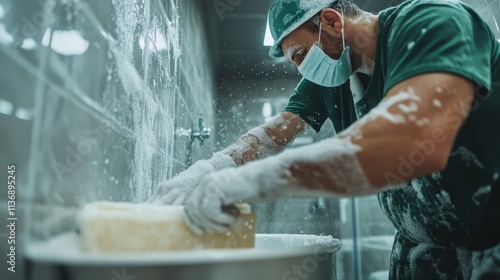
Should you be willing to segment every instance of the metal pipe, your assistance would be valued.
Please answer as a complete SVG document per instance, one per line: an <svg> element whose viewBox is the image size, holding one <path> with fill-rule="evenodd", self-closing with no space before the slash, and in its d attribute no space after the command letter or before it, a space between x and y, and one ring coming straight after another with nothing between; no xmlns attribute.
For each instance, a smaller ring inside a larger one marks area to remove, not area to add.
<svg viewBox="0 0 500 280"><path fill-rule="evenodd" d="M359 218L357 198L351 198L352 223L353 245L352 263L353 265L354 279L358 280L362 280L362 273L361 262L362 260L360 243L359 228Z"/></svg>

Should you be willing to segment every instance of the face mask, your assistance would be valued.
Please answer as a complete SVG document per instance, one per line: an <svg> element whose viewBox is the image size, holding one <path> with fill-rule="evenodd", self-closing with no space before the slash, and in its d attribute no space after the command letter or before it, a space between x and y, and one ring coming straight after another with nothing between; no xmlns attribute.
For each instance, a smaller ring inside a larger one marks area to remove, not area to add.
<svg viewBox="0 0 500 280"><path fill-rule="evenodd" d="M336 87L345 83L349 78L352 73L352 69L351 65L349 47L345 48L344 31L344 24L342 27L342 36L344 49L339 59L340 60L334 60L327 55L319 48L321 35L321 23L320 21L318 45L314 44L299 67L298 66L298 71L302 74L304 78L316 84L327 87ZM343 12L342 14L342 24L343 22Z"/></svg>

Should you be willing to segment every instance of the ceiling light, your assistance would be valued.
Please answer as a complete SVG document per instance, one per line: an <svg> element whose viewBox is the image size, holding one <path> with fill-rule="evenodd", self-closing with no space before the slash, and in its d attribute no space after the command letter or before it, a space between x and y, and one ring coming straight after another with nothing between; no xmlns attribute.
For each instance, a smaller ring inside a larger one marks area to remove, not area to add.
<svg viewBox="0 0 500 280"><path fill-rule="evenodd" d="M81 33L77 30L56 30L52 31L49 27L45 33L42 40L42 45L49 47L57 53L61 55L69 56L82 55L88 50L89 46L89 42L82 37Z"/></svg>
<svg viewBox="0 0 500 280"><path fill-rule="evenodd" d="M262 114L265 118L269 118L272 117L272 106L270 102L265 102L262 109Z"/></svg>
<svg viewBox="0 0 500 280"><path fill-rule="evenodd" d="M271 34L269 26L269 22L267 22L266 27L264 42L264 46L272 46L274 44L274 40Z"/></svg>
<svg viewBox="0 0 500 280"><path fill-rule="evenodd" d="M13 110L13 104L10 102L5 100L1 100L0 98L0 113L7 115L11 115Z"/></svg>
<svg viewBox="0 0 500 280"><path fill-rule="evenodd" d="M23 108L17 108L15 115L17 118L30 121L33 117L33 112L34 111Z"/></svg>

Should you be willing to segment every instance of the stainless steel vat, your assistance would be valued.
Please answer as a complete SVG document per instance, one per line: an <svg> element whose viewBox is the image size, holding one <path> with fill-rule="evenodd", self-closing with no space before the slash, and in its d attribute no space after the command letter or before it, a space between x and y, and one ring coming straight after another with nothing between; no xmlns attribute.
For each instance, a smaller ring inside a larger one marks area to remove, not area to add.
<svg viewBox="0 0 500 280"><path fill-rule="evenodd" d="M256 245L254 249L189 251L168 253L128 254L92 254L82 253L79 249L60 245L72 243L67 241L57 242L51 242L41 245L34 245L27 251L30 262L29 279L38 280L156 280L162 279L181 280L192 280L196 279L211 280L296 280L300 279L317 280L336 279L335 256L341 245L340 241L328 236L273 234L256 234Z"/></svg>

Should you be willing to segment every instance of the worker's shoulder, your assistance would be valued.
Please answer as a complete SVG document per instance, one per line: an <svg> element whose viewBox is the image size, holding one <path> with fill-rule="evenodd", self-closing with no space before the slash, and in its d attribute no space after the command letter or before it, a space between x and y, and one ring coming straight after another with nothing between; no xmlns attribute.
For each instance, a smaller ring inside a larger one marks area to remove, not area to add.
<svg viewBox="0 0 500 280"><path fill-rule="evenodd" d="M430 31L425 35L434 36L443 32L450 32L453 30L467 28L473 23L481 20L470 6L462 2L454 0L409 0L395 7L386 10L381 13L382 26L389 28L390 32L388 41L390 42L398 36L404 34L408 35L417 32L423 32L422 30Z"/></svg>
<svg viewBox="0 0 500 280"><path fill-rule="evenodd" d="M451 16L464 16L467 14L474 13L473 9L465 3L457 0L412 0L401 3L397 8L395 13L397 17L419 17L430 18L435 17L439 18L444 19Z"/></svg>

